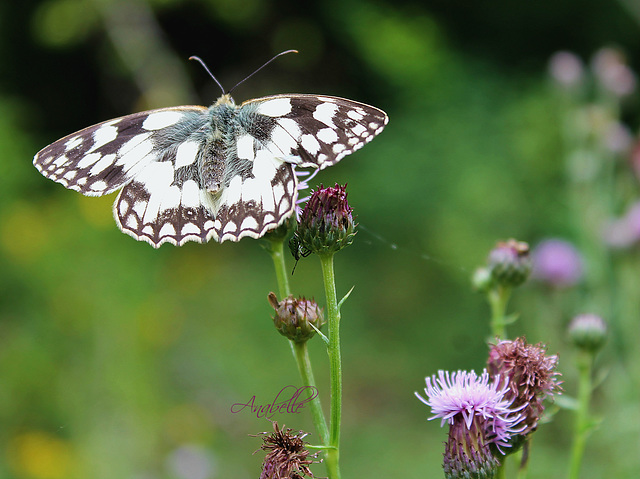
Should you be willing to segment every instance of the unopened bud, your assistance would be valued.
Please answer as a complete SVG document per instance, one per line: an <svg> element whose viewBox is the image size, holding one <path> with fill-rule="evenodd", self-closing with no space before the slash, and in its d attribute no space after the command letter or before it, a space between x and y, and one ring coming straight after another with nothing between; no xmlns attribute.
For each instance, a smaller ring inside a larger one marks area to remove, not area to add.
<svg viewBox="0 0 640 479"><path fill-rule="evenodd" d="M594 314L582 314L573 318L569 325L569 335L573 343L579 348L591 352L595 352L602 348L606 340L607 332L607 326L604 320L600 317Z"/></svg>
<svg viewBox="0 0 640 479"><path fill-rule="evenodd" d="M295 234L295 240L299 246L305 250L318 254L325 254L334 253L351 244L355 235L355 226L352 214L352 210L347 201L346 184L344 187L337 184L333 187L324 188L321 184L319 189L313 192L306 204L300 218L298 228Z"/></svg>
<svg viewBox="0 0 640 479"><path fill-rule="evenodd" d="M489 254L488 265L492 278L500 285L513 287L518 286L525 282L531 271L531 261L529 255L529 247L527 243L511 239L505 242L498 242L496 246Z"/></svg>
<svg viewBox="0 0 640 479"><path fill-rule="evenodd" d="M302 343L308 341L316 332L314 328L320 329L325 323L323 311L313 300L308 300L303 297L301 298L288 297L279 302L275 293L271 292L268 297L269 302L275 311L275 315L273 319L276 329L284 336L297 343Z"/></svg>

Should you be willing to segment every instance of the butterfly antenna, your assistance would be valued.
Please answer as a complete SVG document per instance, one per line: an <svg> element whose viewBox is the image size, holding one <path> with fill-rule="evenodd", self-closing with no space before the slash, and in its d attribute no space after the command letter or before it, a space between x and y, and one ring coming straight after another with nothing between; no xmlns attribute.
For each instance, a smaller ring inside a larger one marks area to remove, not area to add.
<svg viewBox="0 0 640 479"><path fill-rule="evenodd" d="M272 62L279 57L291 53L298 53L298 50L288 50L280 53L276 55L269 60L257 69L252 73L236 84L232 89L227 92L229 95L234 90L241 84L253 76Z"/></svg>
<svg viewBox="0 0 640 479"><path fill-rule="evenodd" d="M194 60L199 62L203 67L206 71L221 89L224 96L225 92L225 91L223 87L219 81L217 79L211 72L207 66L201 58L197 56L193 56L189 57L189 60Z"/></svg>

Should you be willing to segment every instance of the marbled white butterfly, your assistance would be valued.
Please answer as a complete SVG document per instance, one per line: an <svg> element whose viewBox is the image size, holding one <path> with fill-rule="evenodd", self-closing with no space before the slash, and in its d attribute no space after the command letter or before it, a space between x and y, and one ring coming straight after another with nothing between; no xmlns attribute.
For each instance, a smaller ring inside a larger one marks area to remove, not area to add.
<svg viewBox="0 0 640 479"><path fill-rule="evenodd" d="M227 240L237 241L246 236L258 238L279 225L294 212L297 196L296 167L324 169L357 150L382 131L388 120L387 115L380 109L350 100L328 96L304 94L284 94L249 100L237 107L229 93L225 93L211 106L180 106L146 111L103 122L67 136L49 145L35 155L33 164L46 177L87 196L100 196L121 190L114 204L115 220L122 231L155 247L167 242L180 246L188 241L205 242L212 238L220 242Z"/></svg>

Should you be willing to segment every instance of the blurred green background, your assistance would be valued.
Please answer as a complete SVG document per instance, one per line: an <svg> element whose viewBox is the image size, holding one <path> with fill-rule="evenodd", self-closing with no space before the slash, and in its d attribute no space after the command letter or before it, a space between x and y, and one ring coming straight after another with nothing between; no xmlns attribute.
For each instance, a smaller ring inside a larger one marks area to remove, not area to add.
<svg viewBox="0 0 640 479"><path fill-rule="evenodd" d="M231 405L251 399L267 404L283 386L300 384L289 346L272 326L267 294L277 287L270 259L258 241L154 248L120 233L112 218L111 205L116 196L88 199L42 177L32 165L32 156L48 143L91 124L139 110L182 104L211 104L220 94L218 87L189 56L200 55L227 89L279 51L295 47L301 54L285 56L234 91L236 101L272 94L294 92L338 95L376 105L390 114L390 125L372 144L317 176L317 183L345 182L361 228L354 244L336 257L338 295L356 287L343 309L344 411L342 477L440 477L445 430L426 420L430 412L413 395L437 369L482 369L486 360L489 310L482 296L471 289L470 276L498 240L514 237L534 245L546 237L560 237L591 248L585 255L587 278L573 288L555 289L531 281L515 293L512 308L521 318L509 331L548 344L550 353L559 353L567 397L575 395L576 375L564 328L572 315L588 310L603 315L612 325L611 339L598 362L600 380L592 410L603 421L588 443L582 478L640 476L638 245L611 252L601 245L584 220L594 213L581 198L593 190L576 187L568 159L577 150L603 155L595 131L581 137L575 114L600 107L608 121L623 121L631 145L635 140L640 110L637 94L600 96L590 83L588 60L602 47L616 47L636 69L640 52L640 5L634 0L449 1L329 0L314 2L253 0L49 0L0 3L0 477L16 479L203 479L259 477L262 455L252 455L261 442L247 434L268 430L271 425L247 412L231 414ZM566 477L573 416L563 409L535 434L529 478ZM558 50L571 50L586 62L581 90L557 88L547 74L548 59ZM620 215L639 195L628 146L607 155L626 187L609 202L605 214ZM312 256L301 261L291 282L294 292L324 301L318 260ZM327 357L319 340L310 345L317 379L327 406ZM275 417L294 429L313 430L309 416L304 414ZM609 305L611 291L621 293L625 314ZM625 273L600 278L598 264Z"/></svg>

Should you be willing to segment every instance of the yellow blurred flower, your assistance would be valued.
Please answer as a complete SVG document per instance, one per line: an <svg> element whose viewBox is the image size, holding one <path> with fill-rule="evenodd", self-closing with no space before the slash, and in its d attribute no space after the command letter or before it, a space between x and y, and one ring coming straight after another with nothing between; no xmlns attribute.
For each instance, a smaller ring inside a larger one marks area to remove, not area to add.
<svg viewBox="0 0 640 479"><path fill-rule="evenodd" d="M10 442L8 448L8 454L9 464L18 477L32 479L63 479L69 477L73 460L71 446L67 441L43 431L30 431L14 437Z"/></svg>

